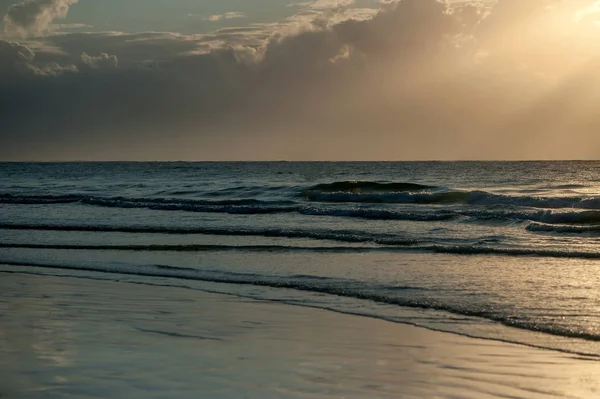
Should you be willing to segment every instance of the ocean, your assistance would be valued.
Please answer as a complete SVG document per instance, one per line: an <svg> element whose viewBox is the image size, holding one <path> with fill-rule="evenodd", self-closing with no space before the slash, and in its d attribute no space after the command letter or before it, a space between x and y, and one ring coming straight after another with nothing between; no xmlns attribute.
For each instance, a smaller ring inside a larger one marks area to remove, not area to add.
<svg viewBox="0 0 600 399"><path fill-rule="evenodd" d="M316 308L409 324L465 336L504 341L584 355L600 356L600 162L348 162L188 163L184 162L92 163L0 163L0 274L13 273L74 277L193 289Z"/></svg>

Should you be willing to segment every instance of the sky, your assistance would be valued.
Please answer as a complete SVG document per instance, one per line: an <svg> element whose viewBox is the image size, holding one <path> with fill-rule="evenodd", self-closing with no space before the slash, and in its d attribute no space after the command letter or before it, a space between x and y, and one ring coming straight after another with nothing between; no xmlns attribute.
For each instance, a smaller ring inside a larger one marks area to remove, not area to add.
<svg viewBox="0 0 600 399"><path fill-rule="evenodd" d="M0 0L0 161L143 160L372 160L599 159L600 149L600 2L593 0L398 0L24 0Z"/></svg>

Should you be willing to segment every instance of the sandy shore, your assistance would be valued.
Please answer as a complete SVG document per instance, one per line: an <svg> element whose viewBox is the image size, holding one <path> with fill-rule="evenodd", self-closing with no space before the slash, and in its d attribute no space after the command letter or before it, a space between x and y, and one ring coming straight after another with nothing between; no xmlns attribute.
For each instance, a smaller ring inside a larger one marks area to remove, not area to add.
<svg viewBox="0 0 600 399"><path fill-rule="evenodd" d="M566 354L491 341L474 339L368 318L340 314L328 311L205 293L200 291L73 278L0 273L0 396L4 398L375 398L383 397L420 398L532 398L561 397L600 398L600 363Z"/></svg>

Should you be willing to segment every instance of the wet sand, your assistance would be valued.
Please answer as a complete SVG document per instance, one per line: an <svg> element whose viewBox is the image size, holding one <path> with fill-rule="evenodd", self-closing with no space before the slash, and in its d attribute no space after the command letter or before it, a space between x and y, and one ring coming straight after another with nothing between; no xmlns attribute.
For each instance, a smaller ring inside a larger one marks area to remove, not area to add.
<svg viewBox="0 0 600 399"><path fill-rule="evenodd" d="M325 398L600 398L600 361L563 353L492 341L470 338L364 317L340 314L329 311L176 288L60 277L0 273L0 394L2 398Z"/></svg>

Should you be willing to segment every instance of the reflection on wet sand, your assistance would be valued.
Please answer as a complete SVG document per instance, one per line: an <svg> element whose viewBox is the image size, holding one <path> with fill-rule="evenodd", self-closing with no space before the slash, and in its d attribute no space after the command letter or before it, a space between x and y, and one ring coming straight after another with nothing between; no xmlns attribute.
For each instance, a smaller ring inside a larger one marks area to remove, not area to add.
<svg viewBox="0 0 600 399"><path fill-rule="evenodd" d="M473 398L492 397L543 398L552 397L596 398L600 390L600 362L566 354L491 341L467 338L369 318L345 315L328 311L212 294L194 290L129 284L120 282L2 273L0 346L0 391L7 398L50 398L125 397L129 398L198 397L218 398L246 396L263 398L408 397Z"/></svg>

